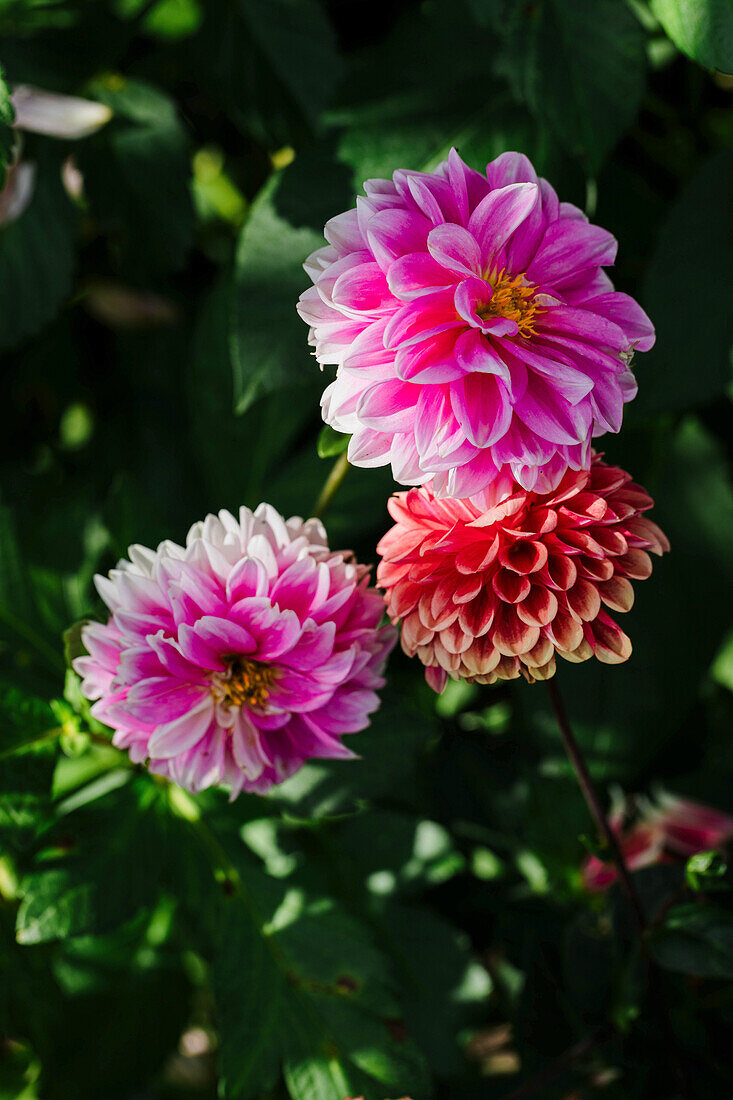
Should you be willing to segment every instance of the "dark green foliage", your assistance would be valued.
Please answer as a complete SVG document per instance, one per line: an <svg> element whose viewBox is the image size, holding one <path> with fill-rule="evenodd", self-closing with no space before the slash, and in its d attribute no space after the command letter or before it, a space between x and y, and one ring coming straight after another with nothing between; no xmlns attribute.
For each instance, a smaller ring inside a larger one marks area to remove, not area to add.
<svg viewBox="0 0 733 1100"><path fill-rule="evenodd" d="M608 460L625 466L656 497L654 516L673 542L627 619L635 653L624 667L563 666L558 673L571 718L603 797L613 784L649 795L658 784L733 813L733 528L731 374L733 131L728 73L733 71L733 16L727 0L370 0L8 0L0 5L0 177L18 155L35 166L35 190L23 214L0 226L0 348L4 354L0 478L0 1097L15 1100L344 1100L346 1096L498 1100L526 1084L526 1095L634 1100L732 1093L733 962L730 853L712 852L639 870L634 877L651 927L641 950L621 890L591 896L581 885L582 860L600 849L540 685L453 686L436 702L417 665L395 652L381 706L368 730L349 738L356 760L312 762L266 797L189 796L134 767L109 741L64 663L81 652L78 622L102 614L91 578L111 568L131 542L181 541L191 523L211 511L268 501L287 514L308 515L348 438L322 426L317 402L333 368L319 372L294 306L308 279L301 267L328 218L350 207L364 178L436 166L453 144L475 168L509 148L526 152L559 192L619 238L615 285L641 299L657 326L658 345L636 363L640 389L619 436L602 441ZM388 470L350 470L326 517L331 542L374 564L394 485ZM105 102L114 115L99 132L73 142L16 131L9 93L18 82Z"/></svg>

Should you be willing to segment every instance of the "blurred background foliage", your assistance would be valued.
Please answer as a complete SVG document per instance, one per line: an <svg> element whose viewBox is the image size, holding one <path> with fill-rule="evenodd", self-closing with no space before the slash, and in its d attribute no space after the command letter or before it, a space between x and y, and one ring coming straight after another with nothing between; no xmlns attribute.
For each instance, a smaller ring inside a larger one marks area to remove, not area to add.
<svg viewBox="0 0 733 1100"><path fill-rule="evenodd" d="M90 582L135 543L177 539L205 512L268 500L285 513L308 513L333 460L318 457L320 376L293 305L307 281L300 266L329 217L351 206L363 178L436 166L452 145L477 169L506 148L525 151L561 194L619 237L616 286L639 297L658 327L658 346L638 363L639 396L604 452L648 487L673 548L640 591L628 623L636 651L626 667L565 666L559 674L570 712L601 790L652 791L657 783L733 812L733 417L731 379L733 319L733 6L725 0L24 0L0 0L0 156L9 176L0 204L0 337L4 382L0 416L0 1097L27 1100L132 1100L423 1098L729 1096L733 1085L733 912L726 878L688 880L672 863L636 874L655 930L674 1039L657 1026L619 896L587 896L579 875L590 823L561 750L542 686L452 687L436 702L415 666L395 655L382 709L368 731L353 738L359 762L312 764L267 798L186 795L131 767L91 718L66 663L62 635L70 624L101 611ZM392 485L388 472L351 470L329 513L330 540L373 562ZM107 105L107 124L74 139L21 129L9 96L21 84ZM23 170L33 186L21 209L8 202Z"/></svg>

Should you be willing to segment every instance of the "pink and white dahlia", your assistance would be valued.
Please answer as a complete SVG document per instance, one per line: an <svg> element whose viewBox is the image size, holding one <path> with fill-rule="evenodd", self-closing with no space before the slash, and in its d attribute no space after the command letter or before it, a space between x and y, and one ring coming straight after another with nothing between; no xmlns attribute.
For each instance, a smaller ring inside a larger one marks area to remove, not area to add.
<svg viewBox="0 0 733 1100"><path fill-rule="evenodd" d="M396 639L392 628L379 628L384 602L368 582L368 569L352 560L350 553L329 551L324 528L318 520L284 519L270 506L262 503L254 513L242 507L238 520L226 510L192 526L184 547L165 541L154 551L135 545L108 577L96 577L97 587L111 614L107 624L89 623L81 634L89 655L73 662L95 717L115 730L114 745L128 750L134 762L149 761L150 770L194 791L226 783L235 797L242 789L261 792L289 776L311 757L348 757L354 754L341 743L341 735L363 730L376 707L386 658Z"/></svg>
<svg viewBox="0 0 733 1100"><path fill-rule="evenodd" d="M653 803L645 798L619 794L615 797L608 817L610 825L617 836L627 866L632 870L658 864L684 860L697 853L726 847L733 837L733 818L715 808L662 791ZM606 889L619 877L614 865L591 855L584 861L582 872L584 882L589 891L598 892Z"/></svg>
<svg viewBox="0 0 733 1100"><path fill-rule="evenodd" d="M530 682L554 676L556 654L576 663L595 656L604 663L620 663L631 655L631 642L608 612L628 612L634 601L632 582L651 575L650 551L659 555L670 548L663 532L643 514L654 502L623 470L605 465L596 455L589 471L567 471L556 489L546 494L528 492L519 485L501 504L483 512L472 500L436 499L429 485L396 495L388 502L395 524L379 543L378 583L385 591L388 612L394 623L401 622L402 647L409 656L417 655L426 667L426 680L440 692L448 677L486 683L523 676Z"/></svg>
<svg viewBox="0 0 733 1100"><path fill-rule="evenodd" d="M411 486L432 481L435 496L465 498L491 486L491 504L510 491L514 479L522 488L545 493L556 487L566 469L588 469L591 438L621 428L623 405L637 393L630 365L634 350L647 350L654 342L654 329L638 303L616 290L603 269L615 261L616 243L610 232L591 224L579 208L561 201L524 155L506 152L488 165L485 175L468 168L454 149L434 173L397 170L391 180L368 180L355 208L330 220L324 229L329 245L313 253L304 265L314 284L300 297L299 313L308 324L318 363L337 365L336 377L323 394L323 418L338 431L352 435L347 457L357 466L391 465L397 482Z"/></svg>

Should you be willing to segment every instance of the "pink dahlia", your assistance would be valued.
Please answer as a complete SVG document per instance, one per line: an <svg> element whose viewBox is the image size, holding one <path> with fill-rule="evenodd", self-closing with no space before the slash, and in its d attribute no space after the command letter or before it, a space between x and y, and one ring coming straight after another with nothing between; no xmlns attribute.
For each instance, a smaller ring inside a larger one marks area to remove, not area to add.
<svg viewBox="0 0 733 1100"><path fill-rule="evenodd" d="M108 577L96 577L97 587L111 614L107 624L89 623L81 634L89 655L73 662L96 718L114 729L114 744L129 751L133 762L148 760L150 769L195 792L216 784L228 784L234 797L241 789L263 791L295 772L309 757L351 757L340 736L363 729L377 706L385 660L395 640L392 628L379 628L384 603L375 589L368 587L368 569L354 562L348 553L329 551L324 528L318 520L284 519L270 506L262 503L254 513L242 507L238 520L226 510L192 526L184 547L165 541L154 551L136 545Z"/></svg>
<svg viewBox="0 0 733 1100"><path fill-rule="evenodd" d="M595 455L589 471L567 471L555 490L544 494L529 492L517 485L505 501L484 512L470 500L436 499L429 485L393 496L388 505L396 524L379 543L378 583L385 589L388 612L394 623L401 622L402 647L409 656L417 654L425 666L428 682L440 692L448 677L486 683L523 676L530 682L554 675L556 652L569 661L581 662L594 655L606 664L625 661L631 653L631 642L608 612L628 612L634 600L632 581L648 577L652 569L648 551L660 554L670 547L663 532L642 514L654 504L650 497L621 469L607 466Z"/></svg>
<svg viewBox="0 0 733 1100"><path fill-rule="evenodd" d="M330 220L324 229L329 245L313 253L304 266L315 284L301 296L298 309L308 324L318 363L337 365L336 377L323 394L323 418L338 431L352 435L348 459L361 467L391 464L396 481L410 486L432 481L434 496L465 498L492 486L491 504L511 489L514 479L523 489L547 492L556 487L566 469L588 469L591 438L621 428L623 404L637 393L630 365L634 350L647 350L654 342L654 329L638 303L616 290L602 268L615 262L616 242L609 232L591 224L581 210L560 200L523 154L505 153L489 164L485 175L468 168L454 150L433 174L398 170L391 181L368 180L355 208Z"/></svg>
<svg viewBox="0 0 733 1100"><path fill-rule="evenodd" d="M654 803L642 798L616 796L609 815L609 823L616 834L627 866L632 870L661 863L683 860L696 853L722 848L733 838L733 818L717 809L667 793L661 792ZM589 890L597 892L607 889L618 877L614 866L591 855L584 862L582 871L584 883Z"/></svg>

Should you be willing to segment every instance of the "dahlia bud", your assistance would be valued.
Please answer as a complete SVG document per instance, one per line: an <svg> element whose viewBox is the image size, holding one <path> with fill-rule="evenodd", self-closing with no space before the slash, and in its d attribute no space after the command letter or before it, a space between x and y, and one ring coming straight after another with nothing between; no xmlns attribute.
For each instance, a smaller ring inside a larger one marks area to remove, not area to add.
<svg viewBox="0 0 733 1100"><path fill-rule="evenodd" d="M128 750L132 760L194 792L225 783L234 797L242 790L262 792L291 775L310 757L352 757L340 736L362 730L378 705L385 660L396 639L392 627L380 627L383 599L368 584L368 569L354 561L348 553L331 551L319 520L284 519L270 506L262 503L254 513L242 507L238 519L225 510L191 527L184 547L165 541L155 551L136 546L108 577L96 577L97 588L112 614L106 624L90 623L81 635L89 654L73 662L95 718L114 729L114 745Z"/></svg>
<svg viewBox="0 0 733 1100"><path fill-rule="evenodd" d="M576 663L594 656L610 665L627 660L632 644L608 612L628 612L634 600L632 581L647 578L651 572L650 552L661 554L670 548L665 534L643 514L654 502L623 470L606 465L595 455L589 471L566 472L556 490L545 495L527 491L515 483L511 496L489 510L471 500L437 499L429 486L394 495L388 507L396 523L377 546L382 557L377 574L392 622L401 624L402 647L409 656L417 655L426 667L426 679L437 692L442 690L448 677L486 683L523 676L530 682L554 676L556 654Z"/></svg>

